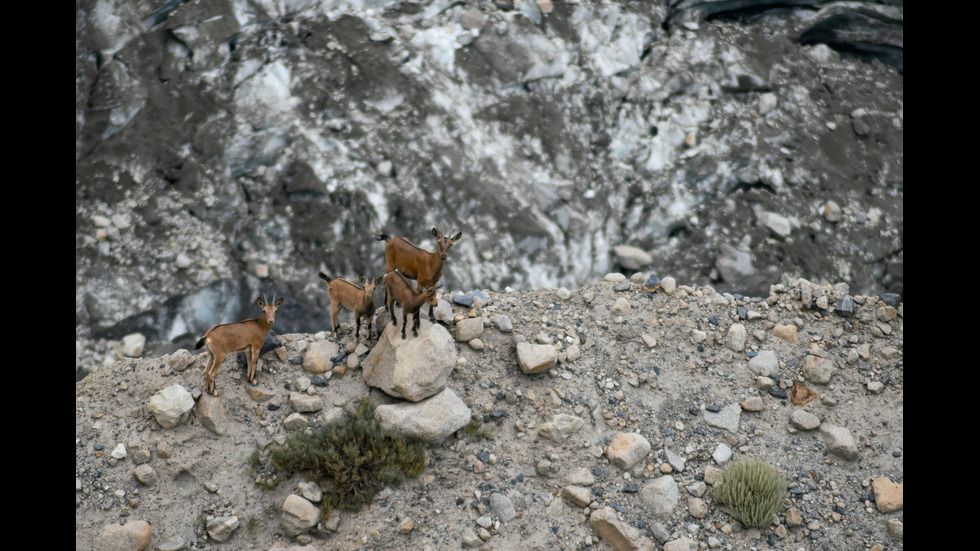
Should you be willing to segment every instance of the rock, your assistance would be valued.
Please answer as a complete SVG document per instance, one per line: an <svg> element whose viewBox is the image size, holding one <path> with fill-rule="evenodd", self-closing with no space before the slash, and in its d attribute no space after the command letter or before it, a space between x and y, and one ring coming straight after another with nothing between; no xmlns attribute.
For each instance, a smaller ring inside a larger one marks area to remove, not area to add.
<svg viewBox="0 0 980 551"><path fill-rule="evenodd" d="M195 410L195 414L202 425L210 431L218 435L222 435L226 433L229 427L229 423L226 411L221 400L217 397L204 393L198 400Z"/></svg>
<svg viewBox="0 0 980 551"><path fill-rule="evenodd" d="M770 212L762 212L759 216L759 223L768 228L773 236L782 239L789 237L792 231L792 224L789 219L776 213Z"/></svg>
<svg viewBox="0 0 980 551"><path fill-rule="evenodd" d="M567 481L570 485L581 486L591 486L595 484L595 478L592 472L588 469L584 467L578 467L569 473Z"/></svg>
<svg viewBox="0 0 980 551"><path fill-rule="evenodd" d="M733 453L731 449L727 444L723 443L719 443L712 455L713 459L720 465L722 465L730 459Z"/></svg>
<svg viewBox="0 0 980 551"><path fill-rule="evenodd" d="M693 518L702 519L706 517L708 513L708 507L705 501L699 498L693 497L688 499L688 512Z"/></svg>
<svg viewBox="0 0 980 551"><path fill-rule="evenodd" d="M502 493L492 493L489 498L490 509L496 517L503 522L508 522L516 517L516 511L510 499Z"/></svg>
<svg viewBox="0 0 980 551"><path fill-rule="evenodd" d="M823 217L830 222L837 222L840 220L842 213L841 209L835 201L826 201L821 209Z"/></svg>
<svg viewBox="0 0 980 551"><path fill-rule="evenodd" d="M505 333L510 333L513 329L513 325L509 317L505 315L501 314L496 314L491 317L491 320L500 332Z"/></svg>
<svg viewBox="0 0 980 551"><path fill-rule="evenodd" d="M676 291L677 286L676 281L673 277L664 277L661 281L660 287L668 296L672 296Z"/></svg>
<svg viewBox="0 0 980 551"><path fill-rule="evenodd" d="M651 255L645 251L636 247L625 245L620 245L613 248L613 252L619 265L628 270L637 271L652 263L653 259Z"/></svg>
<svg viewBox="0 0 980 551"><path fill-rule="evenodd" d="M479 317L475 318L466 318L456 323L456 335L455 340L458 342L468 342L483 335L483 329L484 327L483 318Z"/></svg>
<svg viewBox="0 0 980 551"><path fill-rule="evenodd" d="M843 427L825 424L821 424L820 429L821 436L825 445L832 454L847 460L858 460L859 454L855 440L849 430Z"/></svg>
<svg viewBox="0 0 980 551"><path fill-rule="evenodd" d="M661 280L654 274L650 274L643 284L642 289L643 292L654 293L660 288L661 284Z"/></svg>
<svg viewBox="0 0 980 551"><path fill-rule="evenodd" d="M715 267L721 275L722 279L727 282L736 282L741 281L755 273L749 253L738 250L723 242L720 246L721 251L718 255L715 262Z"/></svg>
<svg viewBox="0 0 980 551"><path fill-rule="evenodd" d="M581 357L581 350L578 344L572 344L565 349L566 359L569 362L574 362Z"/></svg>
<svg viewBox="0 0 980 551"><path fill-rule="evenodd" d="M416 403L411 402L377 406L376 413L381 419L382 427L404 437L415 438L435 445L470 423L471 411L451 388L446 388L436 395Z"/></svg>
<svg viewBox="0 0 980 551"><path fill-rule="evenodd" d="M141 355L146 341L146 337L139 333L133 333L124 336L122 340L122 350L124 355L131 357L137 357Z"/></svg>
<svg viewBox="0 0 980 551"><path fill-rule="evenodd" d="M248 386L247 390L250 396L254 401L259 402L265 402L276 396L274 392L270 390L260 386Z"/></svg>
<svg viewBox="0 0 980 551"><path fill-rule="evenodd" d="M753 412L759 412L763 410L765 406L762 398L757 396L748 398L740 403L740 405L744 411Z"/></svg>
<svg viewBox="0 0 980 551"><path fill-rule="evenodd" d="M749 360L748 365L749 370L758 375L766 377L773 377L779 373L779 364L777 356L775 352L770 350L762 350L754 357Z"/></svg>
<svg viewBox="0 0 980 551"><path fill-rule="evenodd" d="M186 542L181 536L175 536L160 544L157 551L179 551L185 548Z"/></svg>
<svg viewBox="0 0 980 551"><path fill-rule="evenodd" d="M638 433L630 433L618 432L604 452L612 464L617 466L624 470L629 471L647 456L651 450L651 445L647 439Z"/></svg>
<svg viewBox="0 0 980 551"><path fill-rule="evenodd" d="M813 430L818 428L821 423L819 418L815 415L802 409L795 409L789 418L793 426L801 430Z"/></svg>
<svg viewBox="0 0 980 551"><path fill-rule="evenodd" d="M627 299L623 297L619 297L611 308L610 313L615 316L624 316L629 313L631 309L631 305Z"/></svg>
<svg viewBox="0 0 980 551"><path fill-rule="evenodd" d="M665 543L663 547L664 551L696 551L698 548L697 542L687 537L682 537Z"/></svg>
<svg viewBox="0 0 980 551"><path fill-rule="evenodd" d="M772 331L773 336L777 337L794 344L798 342L798 330L796 326L791 324L776 325Z"/></svg>
<svg viewBox="0 0 980 551"><path fill-rule="evenodd" d="M141 483L147 486L152 486L156 484L159 479L157 474L154 469L147 464L141 464L134 469L133 474L136 479Z"/></svg>
<svg viewBox="0 0 980 551"><path fill-rule="evenodd" d="M679 472L683 472L685 468L686 460L681 456L668 449L665 448L664 452L668 462L675 471Z"/></svg>
<svg viewBox="0 0 980 551"><path fill-rule="evenodd" d="M450 302L439 298L438 304L435 310L435 316L436 320L448 324L446 325L453 323L454 319L454 313Z"/></svg>
<svg viewBox="0 0 980 551"><path fill-rule="evenodd" d="M172 385L152 395L147 405L148 410L162 427L166 429L172 428L186 421L195 404L193 397L185 388L179 385Z"/></svg>
<svg viewBox="0 0 980 551"><path fill-rule="evenodd" d="M302 413L294 412L289 415L283 422L283 427L290 432L304 429L309 426L309 421Z"/></svg>
<svg viewBox="0 0 980 551"><path fill-rule="evenodd" d="M467 527L462 531L461 536L462 542L465 547L472 548L480 547L484 544L482 540L478 535L476 531L471 527Z"/></svg>
<svg viewBox="0 0 980 551"><path fill-rule="evenodd" d="M437 394L445 388L448 378L456 364L457 352L454 340L446 329L438 324L434 324L422 319L418 337L413 337L409 331L407 339L401 339L401 326L389 325L383 332L377 343L362 364L364 381L369 385L380 389L392 396L416 402Z"/></svg>
<svg viewBox="0 0 980 551"><path fill-rule="evenodd" d="M322 500L323 494L321 488L316 482L308 481L300 482L297 488L301 497L313 503L318 503Z"/></svg>
<svg viewBox="0 0 980 551"><path fill-rule="evenodd" d="M168 359L169 364L172 369L178 372L181 372L185 370L193 364L195 359L193 355L187 349L179 349L170 355Z"/></svg>
<svg viewBox="0 0 980 551"><path fill-rule="evenodd" d="M723 478L724 474L724 470L710 465L706 465L704 471L704 479L705 483L713 486ZM717 454L723 445L727 449L729 458L731 454L731 450L726 444L720 444L714 453Z"/></svg>
<svg viewBox="0 0 980 551"><path fill-rule="evenodd" d="M880 477L873 480L872 485L876 506L879 511L883 513L891 513L903 509L903 483L895 483L885 477Z"/></svg>
<svg viewBox="0 0 980 551"><path fill-rule="evenodd" d="M119 442L110 454L111 457L118 460L124 459L128 455L124 444Z"/></svg>
<svg viewBox="0 0 980 551"><path fill-rule="evenodd" d="M332 358L336 357L340 352L340 346L332 341L320 340L309 345L304 355L302 366L304 370L311 373L320 374L332 369L333 365Z"/></svg>
<svg viewBox="0 0 980 551"><path fill-rule="evenodd" d="M518 363L524 374L535 374L544 372L557 364L557 351L553 345L542 345L521 342L516 346Z"/></svg>
<svg viewBox="0 0 980 551"><path fill-rule="evenodd" d="M842 317L850 317L855 315L857 311L857 306L851 296L845 294L838 302L835 308L835 313Z"/></svg>
<svg viewBox="0 0 980 551"><path fill-rule="evenodd" d="M293 392L289 396L289 402L291 407L295 412L304 413L314 413L320 411L325 407L322 398L316 395L310 395L305 393Z"/></svg>
<svg viewBox="0 0 980 551"><path fill-rule="evenodd" d="M209 538L213 541L221 543L228 540L231 536L234 530L239 527L239 520L237 516L228 516L214 517L209 515L206 520L206 528Z"/></svg>
<svg viewBox="0 0 980 551"><path fill-rule="evenodd" d="M904 529L902 521L897 519L887 519L886 522L886 529L889 535L894 539L898 541L903 541L903 533Z"/></svg>
<svg viewBox="0 0 980 551"><path fill-rule="evenodd" d="M625 275L617 272L608 273L604 276L603 281L614 283L619 283L627 279Z"/></svg>
<svg viewBox="0 0 980 551"><path fill-rule="evenodd" d="M787 526L792 528L802 526L803 522L803 519L801 514L797 508L794 507L787 510L785 514L785 519Z"/></svg>
<svg viewBox="0 0 980 551"><path fill-rule="evenodd" d="M296 494L290 494L286 499L282 507L281 525L286 536L289 537L295 537L303 533L317 525L320 521L320 509L308 500Z"/></svg>
<svg viewBox="0 0 980 551"><path fill-rule="evenodd" d="M99 536L99 551L142 551L148 547L151 537L151 526L144 520L130 520L122 524L115 522L104 527Z"/></svg>
<svg viewBox="0 0 980 551"><path fill-rule="evenodd" d="M740 352L744 350L747 336L745 326L739 323L731 325L727 333L726 344L728 348L736 352Z"/></svg>
<svg viewBox="0 0 980 551"><path fill-rule="evenodd" d="M579 431L584 424L584 420L578 417L566 414L558 414L553 417L552 421L546 423L540 427L539 432L540 436L557 443L561 443L568 439L571 435Z"/></svg>
<svg viewBox="0 0 980 551"><path fill-rule="evenodd" d="M705 411L704 416L706 423L715 427L727 430L733 433L737 432L740 419L741 409L740 404L730 404L717 413Z"/></svg>
<svg viewBox="0 0 980 551"><path fill-rule="evenodd" d="M561 496L580 507L586 508L593 502L593 498L590 489L588 488L576 485L570 485L563 488Z"/></svg>
<svg viewBox="0 0 980 551"><path fill-rule="evenodd" d="M652 549L652 545L645 541L638 529L619 520L615 509L607 506L592 512L589 518L590 527L599 535L601 539L617 551L633 551L641 549L641 545L645 549Z"/></svg>
<svg viewBox="0 0 980 551"><path fill-rule="evenodd" d="M669 516L676 506L679 498L679 489L673 477L669 475L664 475L645 485L640 491L639 496L641 500L653 516L660 518L665 518Z"/></svg>
<svg viewBox="0 0 980 551"><path fill-rule="evenodd" d="M807 355L803 361L803 374L807 381L816 384L828 384L831 378L836 369L834 362L832 360L811 355Z"/></svg>

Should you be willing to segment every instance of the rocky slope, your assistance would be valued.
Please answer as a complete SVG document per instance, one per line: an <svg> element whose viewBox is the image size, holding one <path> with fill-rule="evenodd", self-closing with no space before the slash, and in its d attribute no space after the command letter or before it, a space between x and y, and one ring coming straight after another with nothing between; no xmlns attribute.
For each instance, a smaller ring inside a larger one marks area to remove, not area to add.
<svg viewBox="0 0 980 551"><path fill-rule="evenodd" d="M348 323L340 335L281 334L263 357L256 388L244 382L244 368L229 360L217 375L218 401L201 395L205 357L182 350L165 357L120 359L76 383L76 549L187 549L421 549L671 549L902 549L904 308L895 295L851 295L845 283L832 286L786 280L761 299L720 293L708 287L679 286L666 277L658 288L645 287L649 273L629 279L610 278L572 291L557 289L498 293L489 290L471 307L460 306L447 294L440 314L458 340L447 385L482 430L459 430L428 446L428 468L417 478L383 492L359 513L339 512L296 530L293 516L302 495L315 500L316 491L298 473L272 489L261 489L251 455L262 457L291 430L317 424L365 394L379 405L404 402L364 383L372 345L355 350ZM790 488L772 526L747 530L714 498L713 485L725 463L743 457L763 458L785 474ZM533 343L549 349L559 362L540 374L526 374L517 353ZM185 402L173 420L152 404L155 395L177 384ZM307 371L321 351L352 350L318 375ZM805 405L794 405L793 382L805 386L813 396Z"/></svg>
<svg viewBox="0 0 980 551"><path fill-rule="evenodd" d="M784 273L818 282L847 282L856 293L903 292L903 9L900 2L755 1L563 2L520 0L79 0L76 4L76 340L86 350L139 329L152 343L171 342L187 347L217 319L241 319L260 293L277 293L293 305L280 322L291 332L315 332L327 326L325 296L315 275L378 277L384 260L376 234L405 235L431 250L430 229L444 224L465 232L443 276L450 289L577 287L612 271L658 270L690 283L761 296ZM87 372L96 363L80 358L75 368Z"/></svg>

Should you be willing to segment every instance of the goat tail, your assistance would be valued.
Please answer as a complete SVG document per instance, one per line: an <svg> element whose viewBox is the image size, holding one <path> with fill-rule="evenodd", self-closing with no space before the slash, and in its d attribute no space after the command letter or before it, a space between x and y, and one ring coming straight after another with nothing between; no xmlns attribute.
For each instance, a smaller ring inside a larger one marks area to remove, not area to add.
<svg viewBox="0 0 980 551"><path fill-rule="evenodd" d="M196 343L195 349L199 349L203 347L207 338L206 336L205 336Z"/></svg>
<svg viewBox="0 0 980 551"><path fill-rule="evenodd" d="M380 234L377 240L380 241L387 241L392 238L386 234L382 233L383 234Z"/></svg>
<svg viewBox="0 0 980 551"><path fill-rule="evenodd" d="M332 279L333 278L331 278L323 272L319 272L319 277L329 283Z"/></svg>

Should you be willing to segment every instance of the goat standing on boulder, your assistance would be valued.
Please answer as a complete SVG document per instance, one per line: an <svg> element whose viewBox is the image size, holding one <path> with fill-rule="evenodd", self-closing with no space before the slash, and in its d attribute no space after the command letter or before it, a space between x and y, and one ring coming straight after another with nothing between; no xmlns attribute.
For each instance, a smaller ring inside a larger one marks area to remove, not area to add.
<svg viewBox="0 0 980 551"><path fill-rule="evenodd" d="M406 338L407 317L414 314L413 335L417 337L420 324L419 312L423 304L430 303L430 312L433 307L433 303L437 301L436 291L440 286L426 288L420 291L415 290L412 286L410 280L398 271L394 270L385 274L386 309L391 315L393 325L397 327L397 317L395 316L393 303L398 302L402 307L403 324L402 333L402 339Z"/></svg>
<svg viewBox="0 0 980 551"><path fill-rule="evenodd" d="M373 316L375 310L374 293L376 286L382 282L382 276L373 281L365 279L363 275L358 277L363 287L343 279L332 279L321 271L318 276L328 283L328 292L331 302L331 315L332 329L336 336L339 330L338 315L343 306L354 312L356 325L355 338L355 343L359 342L360 327L362 317L367 317L368 338L370 339Z"/></svg>
<svg viewBox="0 0 980 551"><path fill-rule="evenodd" d="M195 350L206 346L209 356L209 361L205 369L205 386L208 393L217 396L215 385L215 376L227 355L232 353L245 352L247 361L247 379L252 385L256 384L256 366L259 353L267 335L275 321L276 311L283 302L282 297L274 304L266 303L260 296L256 302L264 312L259 319L250 319L235 323L216 325L209 329L203 338L196 343Z"/></svg>
<svg viewBox="0 0 980 551"><path fill-rule="evenodd" d="M417 280L417 289L420 293L426 288L434 286L441 277L444 264L448 256L448 252L455 242L461 238L462 231L451 237L443 236L434 226L431 233L437 240L438 249L434 252L430 253L414 245L406 238L393 238L385 234L380 234L378 240L386 242L385 252L386 264L386 274L397 269L400 274L408 278ZM433 305L430 301L429 320L435 322L434 308L438 303Z"/></svg>

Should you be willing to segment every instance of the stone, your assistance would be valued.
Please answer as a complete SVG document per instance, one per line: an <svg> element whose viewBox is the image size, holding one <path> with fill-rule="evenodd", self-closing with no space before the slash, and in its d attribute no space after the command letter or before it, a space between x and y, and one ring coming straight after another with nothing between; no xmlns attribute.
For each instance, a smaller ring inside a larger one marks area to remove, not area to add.
<svg viewBox="0 0 980 551"><path fill-rule="evenodd" d="M692 497L687 500L688 504L688 512L693 518L702 519L706 517L708 513L708 508L706 502L700 498Z"/></svg>
<svg viewBox="0 0 980 551"><path fill-rule="evenodd" d="M420 322L419 337L412 336L410 330L406 339L401 338L401 328L390 324L383 332L374 348L367 356L362 364L364 381L369 385L380 389L391 396L417 402L437 394L445 388L449 377L456 364L457 352L454 340L447 330L439 324L433 324L424 319Z"/></svg>
<svg viewBox="0 0 980 551"><path fill-rule="evenodd" d="M218 435L222 435L226 433L229 427L229 422L226 411L221 400L217 397L204 393L198 400L195 410L195 414L203 426L210 431Z"/></svg>
<svg viewBox="0 0 980 551"><path fill-rule="evenodd" d="M462 531L461 536L462 542L465 547L472 548L480 547L484 544L482 540L478 535L476 531L471 527L467 527Z"/></svg>
<svg viewBox="0 0 980 551"><path fill-rule="evenodd" d="M499 493L494 493L489 496L490 509L497 518L503 522L508 522L516 517L516 511L511 501L506 495Z"/></svg>
<svg viewBox="0 0 980 551"><path fill-rule="evenodd" d="M295 537L307 531L317 525L320 520L320 509L308 500L296 494L290 494L286 499L282 507L281 525L286 536L289 537Z"/></svg>
<svg viewBox="0 0 980 551"><path fill-rule="evenodd" d="M186 421L195 405L194 399L188 391L180 385L172 385L152 395L147 405L147 409L161 426L166 429L172 428Z"/></svg>
<svg viewBox="0 0 980 551"><path fill-rule="evenodd" d="M297 392L292 392L289 396L289 402L291 407L295 412L304 413L314 413L320 411L324 408L324 402L320 396Z"/></svg>
<svg viewBox="0 0 980 551"><path fill-rule="evenodd" d="M179 536L175 536L160 544L157 551L179 551L185 548L186 544L185 540Z"/></svg>
<svg viewBox="0 0 980 551"><path fill-rule="evenodd" d="M763 410L765 406L762 398L757 396L748 398L740 403L740 405L744 411L751 412L759 412Z"/></svg>
<svg viewBox="0 0 980 551"><path fill-rule="evenodd" d="M704 479L705 483L713 486L723 478L724 474L724 470L710 465L706 465L704 471ZM730 458L731 449L726 445L724 446L728 448L729 456ZM723 444L719 444L719 449ZM717 448L715 453L718 452Z"/></svg>
<svg viewBox="0 0 980 551"><path fill-rule="evenodd" d="M123 443L118 443L110 454L112 458L119 460L123 459L127 457L127 451Z"/></svg>
<svg viewBox="0 0 980 551"><path fill-rule="evenodd" d="M850 317L856 314L857 310L857 306L851 296L845 294L838 302L835 308L835 313L842 317Z"/></svg>
<svg viewBox="0 0 980 551"><path fill-rule="evenodd" d="M661 281L660 287L668 296L672 296L676 292L677 286L675 278L667 276L669 277L664 277Z"/></svg>
<svg viewBox="0 0 980 551"><path fill-rule="evenodd" d="M760 224L768 228L773 236L782 239L789 237L792 230L792 222L787 218L774 212L762 212L759 216L759 220Z"/></svg>
<svg viewBox="0 0 980 551"><path fill-rule="evenodd" d="M641 545L648 549L652 549L652 545L641 540L645 540L638 529L626 523L619 520L615 509L607 506L592 512L589 518L589 524L602 540L617 551L633 551L641 549Z"/></svg>
<svg viewBox="0 0 980 551"><path fill-rule="evenodd" d="M159 478L154 469L149 464L141 464L136 467L133 472L134 477L141 483L147 486L153 486L158 482Z"/></svg>
<svg viewBox="0 0 980 551"><path fill-rule="evenodd" d="M139 333L133 333L124 336L122 340L122 350L124 355L131 357L137 357L142 354L146 340L145 336Z"/></svg>
<svg viewBox="0 0 980 551"><path fill-rule="evenodd" d="M729 328L726 338L726 344L728 348L736 352L740 352L744 350L747 336L747 333L744 324L736 323Z"/></svg>
<svg viewBox="0 0 980 551"><path fill-rule="evenodd" d="M822 424L819 429L824 444L831 453L846 460L858 460L859 454L855 440L851 433L847 428L826 424Z"/></svg>
<svg viewBox="0 0 980 551"><path fill-rule="evenodd" d="M584 420L578 417L566 414L559 414L554 416L552 420L542 425L539 430L539 435L542 437L557 443L561 443L568 439L571 435L579 431L584 424Z"/></svg>
<svg viewBox="0 0 980 551"><path fill-rule="evenodd" d="M779 364L777 356L775 352L770 350L762 350L754 357L749 360L748 365L749 370L758 375L766 377L773 377L779 373Z"/></svg>
<svg viewBox="0 0 980 551"><path fill-rule="evenodd" d="M509 317L505 315L501 314L496 314L490 317L492 322L497 328L499 332L506 333L511 333L513 329L513 325Z"/></svg>
<svg viewBox="0 0 980 551"><path fill-rule="evenodd" d="M174 371L181 372L190 367L194 362L195 358L187 349L180 349L172 353L168 358L168 362L170 366Z"/></svg>
<svg viewBox="0 0 980 551"><path fill-rule="evenodd" d="M624 470L629 471L647 456L651 450L651 444L646 438L637 433L632 433L618 432L604 452L612 464Z"/></svg>
<svg viewBox="0 0 980 551"><path fill-rule="evenodd" d="M670 475L664 475L643 486L639 493L639 497L654 517L661 518L665 518L669 516L676 506L679 499L679 490L674 478Z"/></svg>
<svg viewBox="0 0 980 551"><path fill-rule="evenodd" d="M304 429L309 426L309 421L304 414L297 412L293 412L283 421L283 427L290 432Z"/></svg>
<svg viewBox="0 0 980 551"><path fill-rule="evenodd" d="M340 354L340 349L339 345L331 341L325 340L320 340L309 345L304 355L302 366L307 372L315 374L320 374L332 369L333 363L332 358L336 357Z"/></svg>
<svg viewBox="0 0 980 551"><path fill-rule="evenodd" d="M653 262L653 257L645 251L636 247L627 245L620 245L613 248L613 252L619 265L628 270L637 271Z"/></svg>
<svg viewBox="0 0 980 551"><path fill-rule="evenodd" d="M297 488L300 496L313 503L318 503L322 501L323 493L318 483L310 481L306 481L299 483Z"/></svg>
<svg viewBox="0 0 980 551"><path fill-rule="evenodd" d="M712 457L717 464L721 465L728 461L731 457L733 453L731 449L727 444L723 443L719 443L712 455Z"/></svg>
<svg viewBox="0 0 980 551"><path fill-rule="evenodd" d="M798 343L798 330L796 326L791 324L782 324L774 327L772 331L773 336L780 338L791 343Z"/></svg>
<svg viewBox="0 0 980 551"><path fill-rule="evenodd" d="M129 520L122 524L115 522L105 526L99 534L99 551L142 551L149 545L151 537L151 526L144 520Z"/></svg>
<svg viewBox="0 0 980 551"><path fill-rule="evenodd" d="M566 481L571 485L584 486L591 486L595 484L595 478L592 472L587 467L578 467L570 472Z"/></svg>
<svg viewBox="0 0 980 551"><path fill-rule="evenodd" d="M210 540L221 543L228 540L231 536L234 530L238 528L240 523L238 517L233 515L229 516L214 517L209 515L206 520L206 530Z"/></svg>
<svg viewBox="0 0 980 551"><path fill-rule="evenodd" d="M740 404L731 404L726 406L720 411L716 413L705 411L704 416L706 423L715 427L727 430L733 433L737 433L740 419L741 409Z"/></svg>
<svg viewBox="0 0 980 551"><path fill-rule="evenodd" d="M802 526L803 522L802 516L800 512L797 508L794 507L787 510L784 516L785 517L786 525L792 528Z"/></svg>
<svg viewBox="0 0 980 551"><path fill-rule="evenodd" d="M791 413L790 420L793 426L801 430L813 430L819 428L821 423L819 418L815 415L803 409L796 409Z"/></svg>
<svg viewBox="0 0 980 551"><path fill-rule="evenodd" d="M876 506L879 511L883 513L891 513L903 509L903 483L895 483L885 477L878 477L872 483Z"/></svg>
<svg viewBox="0 0 980 551"><path fill-rule="evenodd" d="M617 316L624 316L629 313L631 309L631 305L627 299L623 297L619 297L611 308L610 311L612 315Z"/></svg>
<svg viewBox="0 0 980 551"><path fill-rule="evenodd" d="M247 389L249 395L255 402L265 402L275 397L275 393L269 389L259 386L249 386Z"/></svg>
<svg viewBox="0 0 980 551"><path fill-rule="evenodd" d="M842 212L840 206L835 202L831 200L825 202L822 208L822 214L825 219L830 222L838 222L841 218Z"/></svg>
<svg viewBox="0 0 980 551"><path fill-rule="evenodd" d="M470 422L471 411L451 388L446 388L437 394L419 402L408 402L378 405L375 412L381 419L382 427L404 437L414 438L433 444L440 443Z"/></svg>
<svg viewBox="0 0 980 551"><path fill-rule="evenodd" d="M557 364L557 351L553 345L542 345L522 342L516 345L518 363L523 373L528 374L533 374L542 373L546 371Z"/></svg>
<svg viewBox="0 0 980 551"><path fill-rule="evenodd" d="M475 318L466 318L456 323L456 333L455 340L458 342L468 342L482 336L484 327L483 318L479 317Z"/></svg>
<svg viewBox="0 0 980 551"><path fill-rule="evenodd" d="M614 283L618 283L626 280L626 276L624 274L616 272L608 273L604 276L603 281Z"/></svg>
<svg viewBox="0 0 980 551"><path fill-rule="evenodd" d="M665 448L664 452L668 462L676 472L683 472L685 468L686 462L684 457L670 450Z"/></svg>
<svg viewBox="0 0 980 551"><path fill-rule="evenodd" d="M563 488L562 493L562 497L563 497L572 503L580 507L586 508L593 502L593 498L590 489L588 488L575 485L570 485Z"/></svg>
<svg viewBox="0 0 980 551"><path fill-rule="evenodd" d="M454 313L452 308L452 304L448 301L440 299L435 310L435 316L436 320L448 324L446 325L453 323L454 319Z"/></svg>
<svg viewBox="0 0 980 551"><path fill-rule="evenodd" d="M898 541L903 541L903 531L904 529L903 522L897 519L886 519L886 529L890 537Z"/></svg>
<svg viewBox="0 0 980 551"><path fill-rule="evenodd" d="M832 376L836 369L833 360L812 355L807 355L803 361L803 374L807 381L816 384L826 384L830 382Z"/></svg>
<svg viewBox="0 0 980 551"><path fill-rule="evenodd" d="M682 537L665 543L663 547L664 551L695 551L698 549L697 542L687 537Z"/></svg>

